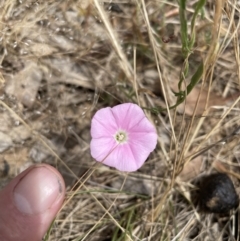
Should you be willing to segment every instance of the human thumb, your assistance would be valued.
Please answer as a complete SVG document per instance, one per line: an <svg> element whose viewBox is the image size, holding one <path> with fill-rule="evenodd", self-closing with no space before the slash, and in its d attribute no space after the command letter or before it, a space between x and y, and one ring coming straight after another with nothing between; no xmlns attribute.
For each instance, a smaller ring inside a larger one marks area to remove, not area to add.
<svg viewBox="0 0 240 241"><path fill-rule="evenodd" d="M50 166L45 164L39 164L41 165L36 165L29 168L20 174L7 185L4 189L0 191L0 241L40 241L44 235L61 207L64 200L65 192L65 185L62 177L57 170Z"/></svg>

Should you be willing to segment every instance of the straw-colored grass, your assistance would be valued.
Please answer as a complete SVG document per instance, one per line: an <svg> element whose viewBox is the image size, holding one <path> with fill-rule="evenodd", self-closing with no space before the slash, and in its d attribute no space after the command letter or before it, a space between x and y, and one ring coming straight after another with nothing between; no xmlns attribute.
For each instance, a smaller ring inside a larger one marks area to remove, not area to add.
<svg viewBox="0 0 240 241"><path fill-rule="evenodd" d="M239 194L239 174L240 164L239 133L234 131L240 126L240 91L240 56L239 52L240 22L240 2L235 0L211 1L198 0L193 1L126 0L102 1L97 0L61 1L8 1L0 1L0 130L8 148L1 150L1 183L5 184L22 170L36 162L45 162L54 166L62 173L68 187L65 204L56 218L44 240L130 241L185 240L239 240L239 231L235 225L238 217L233 213L222 216L202 213L195 205L196 200L192 194L196 191L196 183L203 175L218 171L227 172L231 177ZM100 108L126 102L133 102L139 104L156 127L159 136L157 148L140 170L134 173L122 173L96 162L91 158L89 149L91 116ZM7 164L11 167L7 175L3 169Z"/></svg>

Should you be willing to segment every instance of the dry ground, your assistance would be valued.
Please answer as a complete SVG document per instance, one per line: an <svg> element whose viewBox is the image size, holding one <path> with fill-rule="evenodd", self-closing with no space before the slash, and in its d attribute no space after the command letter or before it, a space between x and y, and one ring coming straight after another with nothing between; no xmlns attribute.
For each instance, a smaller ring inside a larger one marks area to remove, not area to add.
<svg viewBox="0 0 240 241"><path fill-rule="evenodd" d="M172 240L238 240L237 214L221 215L207 214L201 213L194 204L196 200L191 195L196 188L195 184L203 175L218 171L229 172L239 195L239 181L240 159L239 136L230 134L240 126L240 105L239 101L240 71L239 39L240 35L240 2L235 0L209 0L198 14L191 29L191 23L198 0L189 1L184 12L187 23L187 40L195 35L194 43L189 50L181 51L184 43L181 14L177 1L145 0L115 0L111 1L85 0L40 1L20 0L0 0L0 7L0 185L4 186L9 180L34 163L45 162L54 166L62 173L68 187L65 204L51 228L45 240L57 241L76 240L98 241L123 240L143 241ZM138 172L126 174L96 163L91 157L89 149L91 116L101 107L114 105L126 102L137 103L146 110L148 116L156 126L159 136L157 148ZM168 108L175 104L177 99L173 92L179 92L178 83L182 80L181 89L183 93L201 62L204 67L198 82L183 103L175 108ZM222 138L226 138L222 142L214 144Z"/></svg>

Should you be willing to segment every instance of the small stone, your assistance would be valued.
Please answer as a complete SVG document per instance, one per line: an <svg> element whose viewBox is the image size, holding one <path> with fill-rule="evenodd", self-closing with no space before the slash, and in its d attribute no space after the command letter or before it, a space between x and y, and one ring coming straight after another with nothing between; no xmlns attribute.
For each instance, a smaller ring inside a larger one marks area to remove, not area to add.
<svg viewBox="0 0 240 241"><path fill-rule="evenodd" d="M200 186L199 198L200 202L200 206L203 211L215 213L226 213L230 211L232 209L237 207L239 203L239 199L233 184L231 180L226 174L222 173L215 173L217 174L212 174L204 178Z"/></svg>

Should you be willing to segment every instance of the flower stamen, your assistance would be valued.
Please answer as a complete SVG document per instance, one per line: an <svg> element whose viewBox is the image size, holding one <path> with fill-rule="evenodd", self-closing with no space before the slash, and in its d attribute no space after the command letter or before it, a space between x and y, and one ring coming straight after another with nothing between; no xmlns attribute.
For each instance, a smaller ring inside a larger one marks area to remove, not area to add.
<svg viewBox="0 0 240 241"><path fill-rule="evenodd" d="M128 137L126 132L121 130L122 131L118 131L115 135L114 137L116 142L119 144L123 144L127 142L127 137Z"/></svg>

